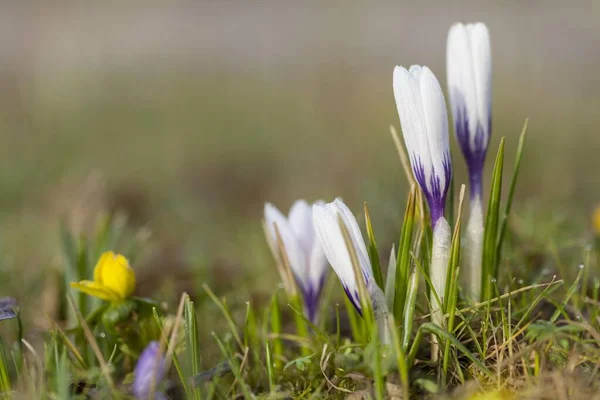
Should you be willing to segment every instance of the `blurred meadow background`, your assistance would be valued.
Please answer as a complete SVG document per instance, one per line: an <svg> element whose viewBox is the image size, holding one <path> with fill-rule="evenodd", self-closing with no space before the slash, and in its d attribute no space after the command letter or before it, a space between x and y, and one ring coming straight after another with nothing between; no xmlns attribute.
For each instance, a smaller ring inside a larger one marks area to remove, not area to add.
<svg viewBox="0 0 600 400"><path fill-rule="evenodd" d="M529 134L517 192L513 230L526 220L574 223L579 234L589 229L589 213L600 200L600 50L599 1L456 2L244 1L14 2L0 4L0 198L1 294L18 298L28 327L41 331L58 313L64 262L59 243L61 221L80 234L93 232L104 216L125 216L128 232L146 242L143 254L132 263L138 278L137 293L174 303L184 289L201 305L207 298L200 284L206 283L232 304L242 304L250 298L267 301L279 279L264 241L261 223L264 202L269 201L286 211L296 198L331 200L341 195L357 215L367 201L384 260L398 234L408 187L389 130L389 124L399 125L392 93L392 72L394 65L428 64L445 87L445 51L447 31L453 22L484 21L491 32L493 61L493 137L487 164L489 173L501 135L507 139L507 169L511 172L517 138L526 117L530 117ZM456 182L465 183L465 165L452 137ZM209 307L199 315L200 325L219 312ZM543 246L536 222L525 228Z"/></svg>

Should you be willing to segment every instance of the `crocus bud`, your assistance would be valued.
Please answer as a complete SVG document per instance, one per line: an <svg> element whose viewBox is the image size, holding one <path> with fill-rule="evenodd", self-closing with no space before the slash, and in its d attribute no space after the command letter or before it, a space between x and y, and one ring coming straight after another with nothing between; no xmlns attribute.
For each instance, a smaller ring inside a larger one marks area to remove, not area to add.
<svg viewBox="0 0 600 400"><path fill-rule="evenodd" d="M287 256L289 264L297 284L303 295L306 317L313 322L316 320L320 295L328 272L326 258L316 237L313 222L311 206L305 200L298 200L293 204L287 218L274 206L268 202L265 206L264 215L271 243L277 243L276 227L277 228ZM314 204L324 204L322 201Z"/></svg>
<svg viewBox="0 0 600 400"><path fill-rule="evenodd" d="M448 34L447 49L447 79L456 137L467 164L470 183L470 210L465 236L465 262L461 272L461 279L468 295L474 300L479 300L481 295L482 275L482 262L484 227L484 215L482 201L483 174L484 164L491 133L491 57L489 33L487 27L481 23L463 25L459 23L452 26Z"/></svg>
<svg viewBox="0 0 600 400"><path fill-rule="evenodd" d="M468 166L471 188L471 199L482 197L482 177L483 167L491 133L491 57L489 33L487 28L483 23L467 24L457 23L451 27L448 35L447 46L447 81L456 137Z"/></svg>
<svg viewBox="0 0 600 400"><path fill-rule="evenodd" d="M330 264L337 275L347 296L357 311L362 315L362 310L357 279L364 279L365 285L369 294L375 318L379 328L380 339L384 343L389 343L389 333L387 325L387 318L388 312L385 297L381 289L377 285L373 275L371 263L363 237L355 217L342 200L338 198L333 202L326 204L313 204L313 219L317 237ZM342 223L347 231L356 254L362 276L356 278L350 254L340 223Z"/></svg>
<svg viewBox="0 0 600 400"><path fill-rule="evenodd" d="M452 176L452 167L449 146L447 113L443 94L438 81L430 69L424 66L411 66L409 70L399 66L394 69L393 80L393 89L404 138L414 175L427 201L430 212L433 233L430 277L434 292L430 297L433 322L443 326L444 320L441 310L446 284L446 274L449 256L451 237L450 228L444 216L445 200Z"/></svg>
<svg viewBox="0 0 600 400"><path fill-rule="evenodd" d="M393 82L393 89L404 138L414 175L426 198L430 211L433 227L443 216L446 198L452 175L452 167L449 146L447 113L443 94L437 79L428 67L412 65L409 70L399 66L394 69Z"/></svg>

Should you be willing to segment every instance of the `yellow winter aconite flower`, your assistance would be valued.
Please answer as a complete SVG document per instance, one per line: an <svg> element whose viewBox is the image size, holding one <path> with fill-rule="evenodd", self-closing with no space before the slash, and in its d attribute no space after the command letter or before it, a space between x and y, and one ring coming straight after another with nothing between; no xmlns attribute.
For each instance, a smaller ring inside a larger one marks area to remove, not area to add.
<svg viewBox="0 0 600 400"><path fill-rule="evenodd" d="M469 400L513 400L514 396L510 393L506 391L489 391L485 392L480 392L469 397Z"/></svg>
<svg viewBox="0 0 600 400"><path fill-rule="evenodd" d="M595 235L600 236L600 205L594 209L594 210L592 214L592 228Z"/></svg>
<svg viewBox="0 0 600 400"><path fill-rule="evenodd" d="M105 252L101 256L94 269L94 281L85 280L78 282L71 282L71 287L79 290L89 295L105 300L113 302L119 302L131 295L135 287L135 274L128 261L124 256L110 252Z"/></svg>

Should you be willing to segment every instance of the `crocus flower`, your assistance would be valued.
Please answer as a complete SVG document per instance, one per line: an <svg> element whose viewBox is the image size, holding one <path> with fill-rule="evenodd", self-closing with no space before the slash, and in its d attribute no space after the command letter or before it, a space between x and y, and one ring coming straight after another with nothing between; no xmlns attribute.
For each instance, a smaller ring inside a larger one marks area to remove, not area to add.
<svg viewBox="0 0 600 400"><path fill-rule="evenodd" d="M111 302L120 302L124 300L132 294L135 288L135 274L128 261L124 256L109 251L102 254L94 269L94 281L85 280L78 282L71 282L71 287L75 288L89 295Z"/></svg>
<svg viewBox="0 0 600 400"><path fill-rule="evenodd" d="M438 81L429 68L414 65L408 70L399 66L394 69L393 78L393 89L404 138L414 175L426 199L430 212L433 231L432 261L430 271L430 279L440 301L439 304L434 295L430 296L432 305L432 317L434 322L442 325L443 317L441 310L446 283L446 276L451 238L450 228L444 216L445 201L452 175L452 169L449 146L447 113L443 94Z"/></svg>
<svg viewBox="0 0 600 400"><path fill-rule="evenodd" d="M463 25L457 22L449 31L447 43L447 79L456 137L467 164L470 181L470 214L466 232L466 262L462 270L464 283L471 297L476 300L480 297L482 281L481 273L484 227L482 200L482 179L484 164L491 133L491 57L489 33L487 27L481 23Z"/></svg>
<svg viewBox="0 0 600 400"><path fill-rule="evenodd" d="M140 400L147 400L151 398L158 400L167 398L161 393L156 390L164 375L164 356L157 341L151 341L143 351L139 358L134 371L133 393L136 398Z"/></svg>
<svg viewBox="0 0 600 400"><path fill-rule="evenodd" d="M352 213L340 198L328 204L313 204L313 219L317 237L330 264L337 275L347 296L357 311L362 315L362 309L359 295L357 279L364 279L365 285L371 298L374 314L378 324L382 342L386 343L389 341L387 325L387 306L383 292L376 284L373 274L370 260L364 240L356 220ZM350 254L339 221L344 224L356 253L362 276L356 278Z"/></svg>
<svg viewBox="0 0 600 400"><path fill-rule="evenodd" d="M313 322L316 321L320 295L328 272L326 260L320 245L316 238L313 224L311 207L305 200L298 200L293 204L287 218L274 206L269 203L265 204L264 214L270 243L277 244L277 239L275 227L277 227L288 259L289 265L298 286L302 292L305 306L306 317ZM321 201L314 204L321 204Z"/></svg>
<svg viewBox="0 0 600 400"><path fill-rule="evenodd" d="M15 298L9 297L0 297L0 321L10 319L16 318L18 314L14 311L17 307L17 302Z"/></svg>

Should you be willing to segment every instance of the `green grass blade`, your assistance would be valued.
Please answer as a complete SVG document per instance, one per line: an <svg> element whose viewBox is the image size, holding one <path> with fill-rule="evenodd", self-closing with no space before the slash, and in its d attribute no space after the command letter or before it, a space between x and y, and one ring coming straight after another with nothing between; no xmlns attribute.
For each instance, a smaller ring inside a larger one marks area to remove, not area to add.
<svg viewBox="0 0 600 400"><path fill-rule="evenodd" d="M416 195L417 191L415 183L410 189L398 248L398 255L397 259L395 288L393 314L396 321L402 321L403 317L404 305L407 300L408 274L410 267L412 240L416 206Z"/></svg>
<svg viewBox="0 0 600 400"><path fill-rule="evenodd" d="M270 393L274 393L275 388L274 373L274 364L270 348L270 343L269 341L265 341L265 359L267 372L268 376L269 386Z"/></svg>
<svg viewBox="0 0 600 400"><path fill-rule="evenodd" d="M383 276L382 274L378 252L370 216L366 201L364 207L365 222L366 226L368 241L368 249L369 257L371 261L373 273L375 281L380 288L384 288Z"/></svg>
<svg viewBox="0 0 600 400"><path fill-rule="evenodd" d="M386 302L388 309L393 310L394 306L395 287L397 259L394 246L393 244L391 249L386 277L384 295L385 293Z"/></svg>
<svg viewBox="0 0 600 400"><path fill-rule="evenodd" d="M230 328L231 332L237 343L239 345L240 351L244 351L244 347L238 332L237 327L229 311L225 305L214 293L206 284L201 285L205 291L211 299L217 306L221 311L227 322Z"/></svg>
<svg viewBox="0 0 600 400"><path fill-rule="evenodd" d="M404 310L404 321L402 325L402 348L405 353L408 348L413 327L415 309L418 292L419 281L420 279L419 268L415 266L410 276L407 293L407 299Z"/></svg>
<svg viewBox="0 0 600 400"><path fill-rule="evenodd" d="M528 127L528 120L526 118L518 143L513 173L509 186L508 196L500 222L500 227L498 232L498 236L496 252L496 259L494 276L497 276L497 272L501 256L504 237L508 220L511 210L514 195L522 158Z"/></svg>
<svg viewBox="0 0 600 400"><path fill-rule="evenodd" d="M406 362L406 357L405 350L400 341L400 338L394 322L393 316L389 316L388 323L391 335L391 343L393 347L394 353L396 357L396 362L398 370L400 376L400 380L402 388L402 399L410 400L409 374L408 371L409 367Z"/></svg>
<svg viewBox="0 0 600 400"><path fill-rule="evenodd" d="M462 211L465 194L465 185L462 185L459 196L459 203L457 219L454 226L448 271L446 292L444 300L444 313L448 315L447 330L452 335L454 328L454 320L456 307L458 299L458 283L461 242ZM446 379L450 357L450 342L446 340L443 358L443 362L442 373L444 384Z"/></svg>
<svg viewBox="0 0 600 400"><path fill-rule="evenodd" d="M496 263L497 247L498 225L503 170L504 156L504 147L505 139L501 138L494 166L492 178L492 183L485 222L483 254L482 261L482 301L490 299L492 295L492 278L497 278L495 268Z"/></svg>
<svg viewBox="0 0 600 400"><path fill-rule="evenodd" d="M193 377L197 375L201 372L198 331L197 328L197 320L194 305L189 296L186 296L184 306L184 320L185 322L184 327L187 352L186 353L189 358L190 373L188 376ZM201 399L201 394L199 388L192 388L193 399Z"/></svg>
<svg viewBox="0 0 600 400"><path fill-rule="evenodd" d="M11 390L11 383L9 375L8 366L6 362L5 352L4 345L0 338L0 392L5 393L9 393Z"/></svg>
<svg viewBox="0 0 600 400"><path fill-rule="evenodd" d="M272 341L274 362L272 364L277 370L281 370L282 366L281 364L281 360L283 356L283 345L281 339L278 337L282 334L281 311L279 306L278 291L273 296L271 300L270 312L271 332L275 336Z"/></svg>

